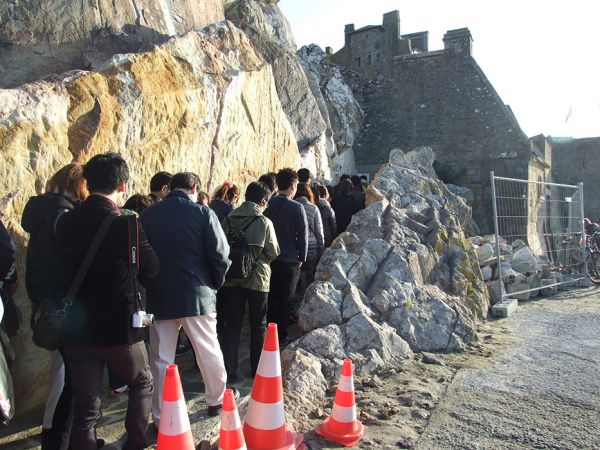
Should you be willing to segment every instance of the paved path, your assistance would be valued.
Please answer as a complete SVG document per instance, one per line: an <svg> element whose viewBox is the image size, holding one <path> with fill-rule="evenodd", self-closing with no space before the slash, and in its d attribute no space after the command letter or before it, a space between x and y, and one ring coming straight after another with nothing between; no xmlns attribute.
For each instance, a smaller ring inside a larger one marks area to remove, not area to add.
<svg viewBox="0 0 600 450"><path fill-rule="evenodd" d="M493 359L490 367L482 370L463 369L458 372L417 443L416 448L425 450L436 449L600 449L600 288L593 287L588 289L576 289L565 291L551 299L526 302L509 320L517 341L506 346L506 350Z"/></svg>

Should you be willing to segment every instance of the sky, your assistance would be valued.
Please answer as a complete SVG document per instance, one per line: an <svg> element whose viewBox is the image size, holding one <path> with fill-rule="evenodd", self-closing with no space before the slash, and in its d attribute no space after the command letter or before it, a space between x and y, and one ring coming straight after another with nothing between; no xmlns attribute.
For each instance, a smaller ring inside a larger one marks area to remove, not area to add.
<svg viewBox="0 0 600 450"><path fill-rule="evenodd" d="M343 45L345 24L354 23L356 27L381 24L383 13L395 10L400 10L401 34L429 31L429 50L443 49L443 35L447 30L468 27L473 37L473 56L505 103L511 107L524 132L530 137L542 133L547 136L600 137L600 3L595 0L372 0L280 0L279 6L289 20L298 46L314 43L323 48L330 46L337 52Z"/></svg>

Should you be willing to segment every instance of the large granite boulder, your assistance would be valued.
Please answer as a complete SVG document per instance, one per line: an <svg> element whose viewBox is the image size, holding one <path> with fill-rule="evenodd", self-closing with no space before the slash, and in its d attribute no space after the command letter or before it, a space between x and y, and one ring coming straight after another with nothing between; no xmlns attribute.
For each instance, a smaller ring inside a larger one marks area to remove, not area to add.
<svg viewBox="0 0 600 450"><path fill-rule="evenodd" d="M46 181L58 168L74 160L84 162L93 155L110 150L123 154L129 163L131 176L127 191L147 193L150 177L159 170L174 172L189 170L199 173L203 189L211 191L226 178L243 186L263 173L286 166L297 167L299 160L295 137L279 100L271 67L257 54L244 33L228 22L221 22L202 31L176 37L148 52L116 55L98 72L74 71L51 80L24 85L18 89L0 90L0 210L18 249L19 276L23 281L27 234L20 227L21 212L28 198L43 191ZM48 374L48 355L32 345L28 327L24 325L14 341L18 357L14 370L19 411L24 414L40 405L45 398L42 379ZM24 315L24 324L28 324L29 302L22 282L16 300Z"/></svg>
<svg viewBox="0 0 600 450"><path fill-rule="evenodd" d="M152 45L165 42L169 38L225 19L221 0L152 0L112 1L106 0L77 2L72 0L21 0L0 2L0 59L0 87L12 87L41 78L47 75L74 69L86 69L93 68L116 53L133 52L150 49Z"/></svg>
<svg viewBox="0 0 600 450"><path fill-rule="evenodd" d="M535 272L537 264L537 259L528 246L524 246L517 249L512 255L512 269L520 273Z"/></svg>
<svg viewBox="0 0 600 450"><path fill-rule="evenodd" d="M434 156L430 149L422 148L406 154L398 150L391 151L389 163L379 171L371 187L369 206L355 215L346 232L341 234L325 252L318 265L315 281L307 291L299 311L301 327L308 333L284 350L284 360L292 362L287 367L285 379L299 389L310 389L309 381L321 386L335 380L344 357L352 357L357 374L368 374L399 365L415 351L451 351L463 349L476 338L476 321L486 318L489 306L488 293L480 271L474 247L461 230L461 222L470 218L470 211L463 200L449 191L430 169ZM297 412L310 411L316 402L314 394L308 391L293 394L304 403ZM309 374L303 382L294 380L303 371L298 367L304 367ZM318 360L322 376L314 376Z"/></svg>

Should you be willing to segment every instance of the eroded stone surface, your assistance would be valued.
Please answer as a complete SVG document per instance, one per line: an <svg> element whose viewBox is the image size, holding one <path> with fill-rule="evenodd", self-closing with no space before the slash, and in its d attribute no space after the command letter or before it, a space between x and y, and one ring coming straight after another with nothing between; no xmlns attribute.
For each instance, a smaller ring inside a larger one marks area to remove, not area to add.
<svg viewBox="0 0 600 450"><path fill-rule="evenodd" d="M75 2L71 0L24 0L17 2L0 2L0 41L8 45L0 47L0 87L12 87L53 74L69 70L94 68L116 53L133 52L150 49L153 44L161 44L173 36L184 34L189 31L201 28L224 19L222 0L150 0Z"/></svg>
<svg viewBox="0 0 600 450"><path fill-rule="evenodd" d="M263 173L286 166L297 167L299 159L295 137L279 100L271 68L254 50L244 33L228 22L222 22L199 32L190 32L148 52L115 56L98 72L71 72L54 80L28 84L16 89L0 90L0 152L3 162L0 166L0 210L18 249L18 272L23 281L27 236L20 227L21 212L28 198L43 191L46 182L57 169L73 160L84 162L93 155L111 150L123 154L131 167L127 193L147 193L151 176L158 171L195 171L201 176L202 189L211 191L226 178L243 186ZM16 300L24 315L24 324L14 343L19 356L15 368L17 399L28 398L28 402L21 402L21 413L38 406L46 399L39 380L48 374L47 355L32 345L28 327L29 303L22 283Z"/></svg>

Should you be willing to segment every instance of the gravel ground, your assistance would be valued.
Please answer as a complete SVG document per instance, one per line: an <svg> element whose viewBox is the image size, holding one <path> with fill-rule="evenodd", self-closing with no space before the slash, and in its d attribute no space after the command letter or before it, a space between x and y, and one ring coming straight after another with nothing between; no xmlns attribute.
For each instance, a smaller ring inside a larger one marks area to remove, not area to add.
<svg viewBox="0 0 600 450"><path fill-rule="evenodd" d="M564 291L552 299L526 302L508 321L518 339L493 359L489 368L459 370L416 445L417 449L600 449L600 289L594 288Z"/></svg>
<svg viewBox="0 0 600 450"><path fill-rule="evenodd" d="M523 302L511 318L484 322L479 329L479 341L463 353L445 354L417 354L401 368L372 377L355 379L357 406L360 420L367 428L365 437L355 448L370 449L415 448L421 450L446 449L600 449L600 287L563 291L553 298ZM206 418L202 392L203 386L190 354L179 361L195 437L214 436L218 429L218 421ZM104 415L99 427L99 435L114 444L106 448L119 449L123 440L123 417L127 399L104 400ZM0 431L0 448L13 449L39 448L39 424L34 422L19 421ZM335 389L323 408L301 426L309 450L342 448L315 436L313 431L330 412ZM243 396L248 395L252 380L246 375L238 386Z"/></svg>

